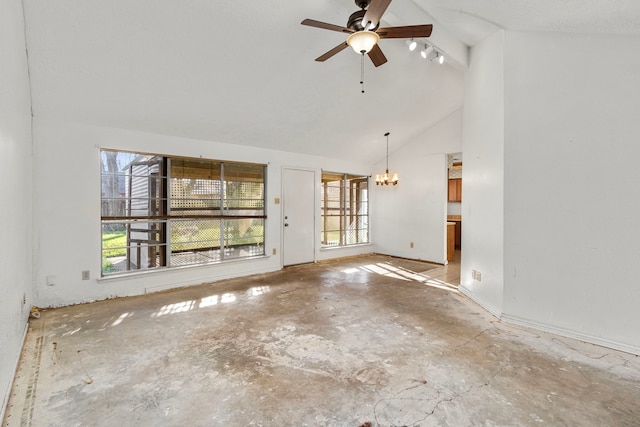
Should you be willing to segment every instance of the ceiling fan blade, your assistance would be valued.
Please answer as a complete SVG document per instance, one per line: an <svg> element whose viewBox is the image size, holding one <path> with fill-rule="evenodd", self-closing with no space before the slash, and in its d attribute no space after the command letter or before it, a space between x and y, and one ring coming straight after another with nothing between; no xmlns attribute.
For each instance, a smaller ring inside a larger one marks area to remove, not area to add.
<svg viewBox="0 0 640 427"><path fill-rule="evenodd" d="M369 58L370 58L375 66L376 67L382 65L387 62L387 59L378 45L376 44L368 53Z"/></svg>
<svg viewBox="0 0 640 427"><path fill-rule="evenodd" d="M324 54L315 59L315 61L322 62L323 62L345 49L349 45L345 42L343 42L343 43L335 47Z"/></svg>
<svg viewBox="0 0 640 427"><path fill-rule="evenodd" d="M323 22L310 19L306 19L301 22L302 26L303 25L309 26L317 28L331 30L346 33L353 33L354 31L349 28Z"/></svg>
<svg viewBox="0 0 640 427"><path fill-rule="evenodd" d="M366 23L370 22L373 24L373 28L377 27L382 16L391 2L391 0L372 0L364 16L362 21Z"/></svg>
<svg viewBox="0 0 640 427"><path fill-rule="evenodd" d="M381 39L392 38L415 38L428 37L431 35L433 26L430 24L426 25L419 25L409 26L395 27L381 28L376 31Z"/></svg>

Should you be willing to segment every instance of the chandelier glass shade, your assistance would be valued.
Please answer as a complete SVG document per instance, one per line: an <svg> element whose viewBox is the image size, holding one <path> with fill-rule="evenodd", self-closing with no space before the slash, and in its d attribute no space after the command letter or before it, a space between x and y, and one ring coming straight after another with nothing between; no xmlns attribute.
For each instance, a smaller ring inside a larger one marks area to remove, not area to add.
<svg viewBox="0 0 640 427"><path fill-rule="evenodd" d="M363 30L350 34L345 42L352 47L355 52L360 54L367 53L378 43L379 39L379 35L372 31Z"/></svg>
<svg viewBox="0 0 640 427"><path fill-rule="evenodd" d="M397 173L390 174L388 167L388 138L390 134L388 131L385 135L387 141L386 164L386 170L384 174L377 174L375 180L377 185L387 185L391 184L393 185L397 185L399 181L399 177Z"/></svg>
<svg viewBox="0 0 640 427"><path fill-rule="evenodd" d="M391 177L387 169L385 173L381 175L379 174L376 175L376 185L388 185L390 184L397 185L399 181L399 177L397 173L395 173Z"/></svg>

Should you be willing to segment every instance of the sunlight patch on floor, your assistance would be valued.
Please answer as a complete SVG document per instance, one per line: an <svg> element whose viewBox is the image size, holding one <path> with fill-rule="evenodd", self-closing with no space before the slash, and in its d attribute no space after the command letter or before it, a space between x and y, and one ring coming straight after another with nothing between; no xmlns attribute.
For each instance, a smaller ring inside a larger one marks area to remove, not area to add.
<svg viewBox="0 0 640 427"><path fill-rule="evenodd" d="M453 283L449 283L436 277L433 275L426 272L420 273L404 268L385 263L379 263L375 264L368 264L359 268L362 270L392 278L407 281L413 281L421 283L425 285L453 292L458 293L458 285ZM350 274L359 270L354 267L343 271L344 272ZM442 273L441 268L433 269L435 273Z"/></svg>
<svg viewBox="0 0 640 427"><path fill-rule="evenodd" d="M370 264L362 267L366 271L367 271L389 277L401 280L409 281L410 280L397 274L384 267L381 266L381 264Z"/></svg>
<svg viewBox="0 0 640 427"><path fill-rule="evenodd" d="M119 318L114 321L111 326L114 327L119 325L127 318L133 315L133 314L129 312L125 312L120 315Z"/></svg>
<svg viewBox="0 0 640 427"><path fill-rule="evenodd" d="M217 294L210 295L199 299L200 300L189 300L163 306L151 315L154 317L160 317L165 315L181 313L190 311L196 308L200 309L215 306L219 304L228 304L238 301L238 296L233 293L229 292L221 295ZM271 291L270 286L258 286L247 289L246 293L247 297L258 297ZM125 313L111 325L115 326L121 323L130 313Z"/></svg>
<svg viewBox="0 0 640 427"><path fill-rule="evenodd" d="M160 317L166 315L173 314L190 311L195 307L196 301L194 300L187 300L189 301L184 301L172 304L169 304L162 307L155 313L151 317Z"/></svg>

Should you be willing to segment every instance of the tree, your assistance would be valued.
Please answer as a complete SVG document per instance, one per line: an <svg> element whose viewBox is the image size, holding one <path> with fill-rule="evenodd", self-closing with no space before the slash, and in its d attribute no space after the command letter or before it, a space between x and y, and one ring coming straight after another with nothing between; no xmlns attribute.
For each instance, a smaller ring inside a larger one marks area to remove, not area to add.
<svg viewBox="0 0 640 427"><path fill-rule="evenodd" d="M119 181L123 177L119 174L118 161L118 152L110 151L102 151L101 159L102 173L102 216L124 216L124 201L121 199L119 189ZM117 231L123 228L117 225L110 225L111 231Z"/></svg>

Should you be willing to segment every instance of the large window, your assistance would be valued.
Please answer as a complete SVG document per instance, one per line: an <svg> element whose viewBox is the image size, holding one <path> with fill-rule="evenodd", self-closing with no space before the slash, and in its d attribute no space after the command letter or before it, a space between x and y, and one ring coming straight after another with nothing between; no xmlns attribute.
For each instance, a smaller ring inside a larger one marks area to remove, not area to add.
<svg viewBox="0 0 640 427"><path fill-rule="evenodd" d="M102 275L169 267L205 264L220 261L264 255L265 195L265 165L237 163L195 158L178 158L136 153L102 150Z"/></svg>
<svg viewBox="0 0 640 427"><path fill-rule="evenodd" d="M321 203L321 247L333 247L369 243L368 210L368 177L328 172L322 172Z"/></svg>

